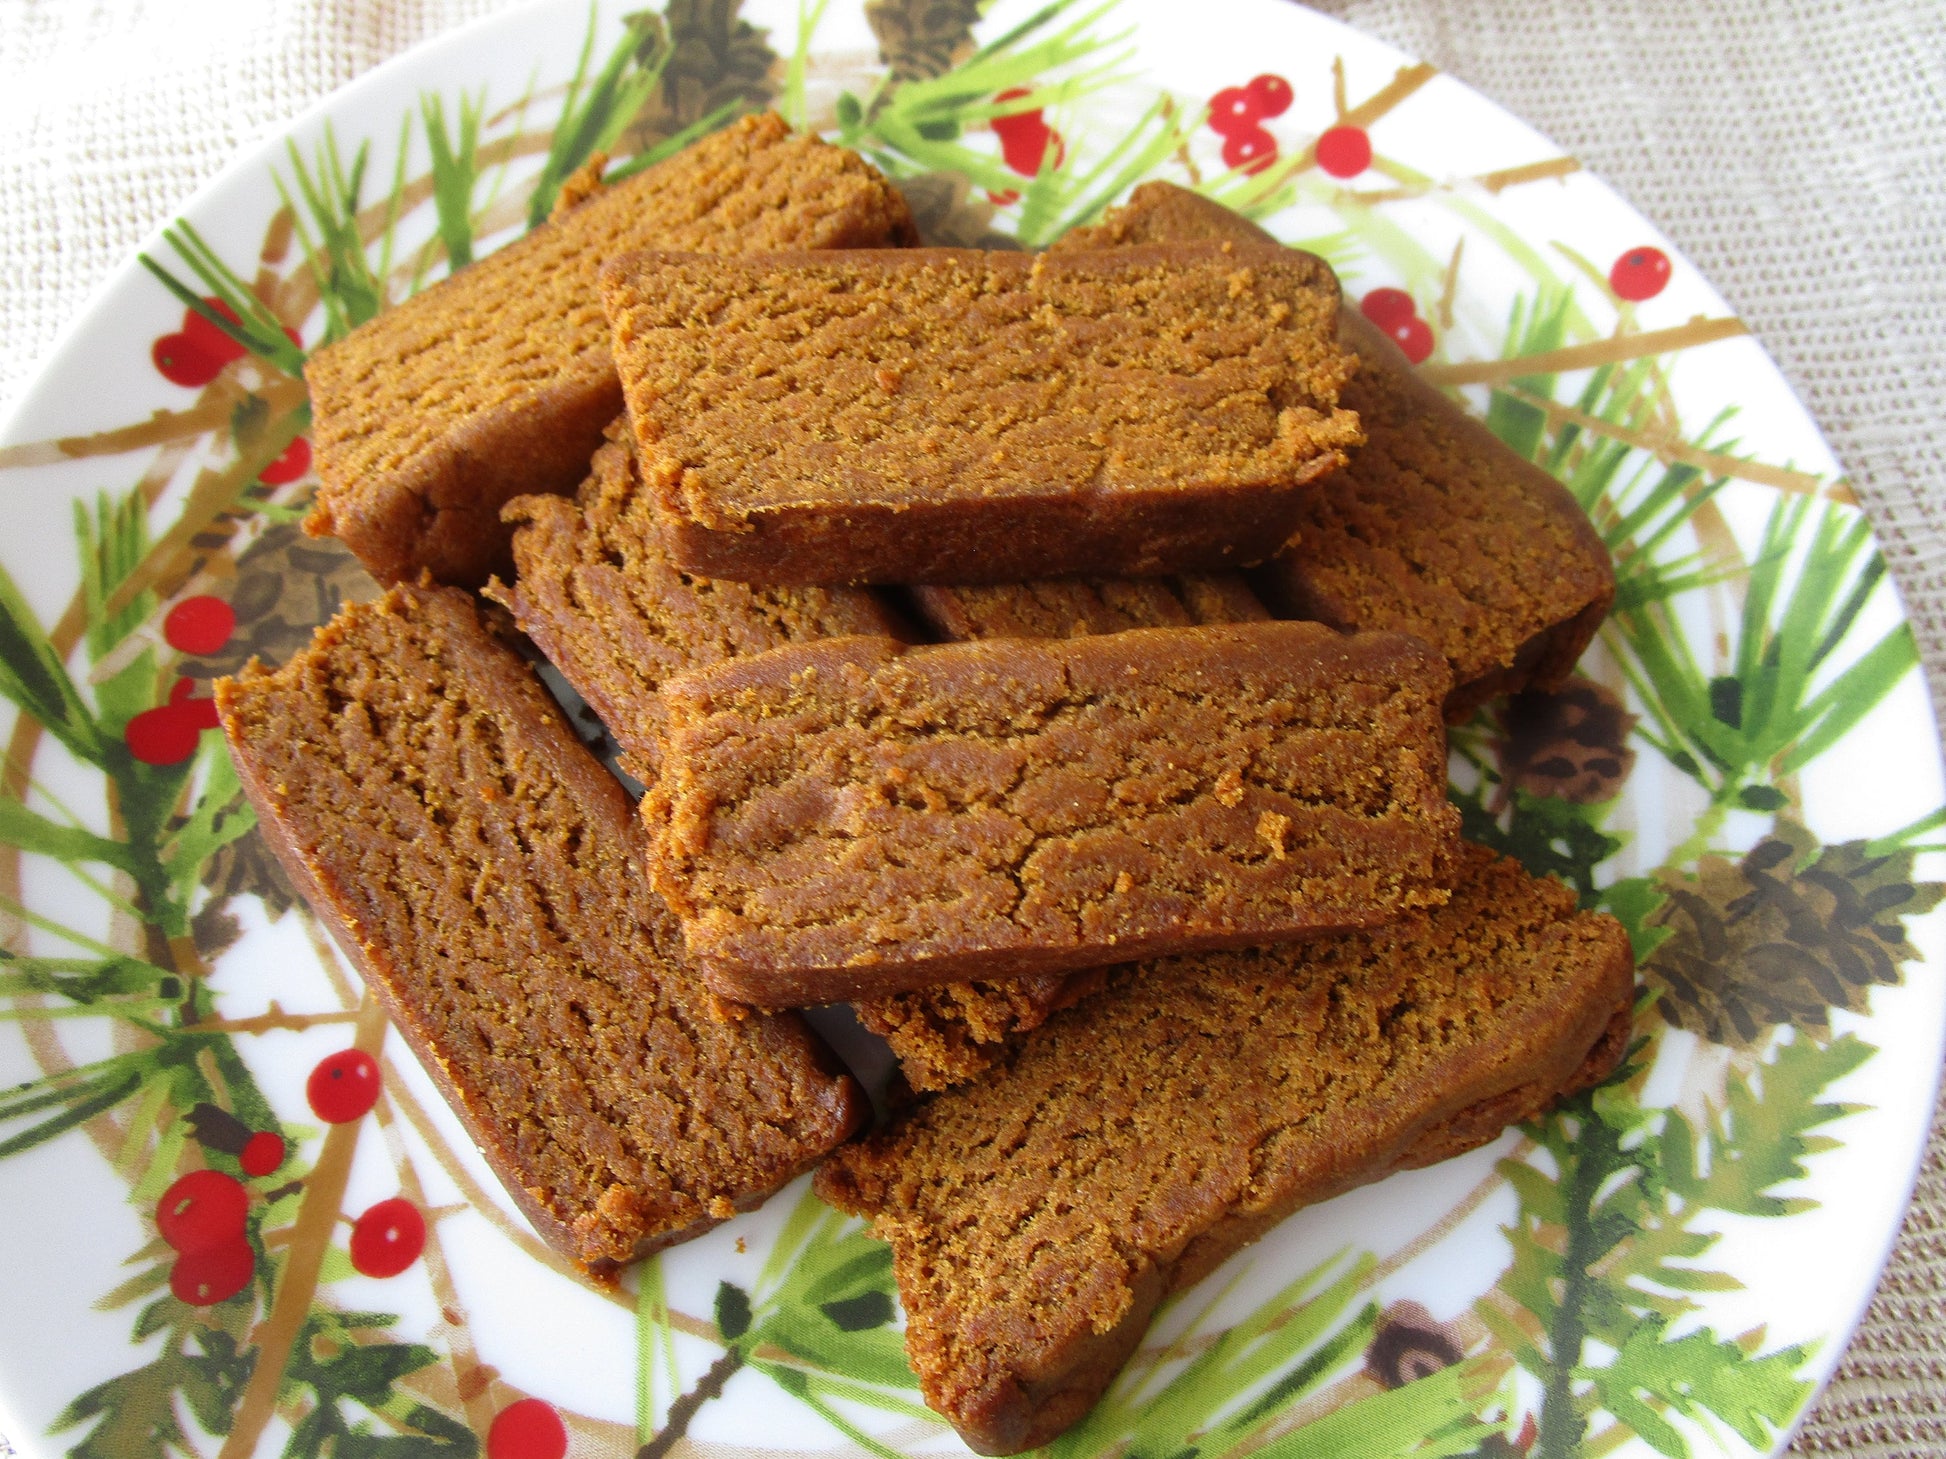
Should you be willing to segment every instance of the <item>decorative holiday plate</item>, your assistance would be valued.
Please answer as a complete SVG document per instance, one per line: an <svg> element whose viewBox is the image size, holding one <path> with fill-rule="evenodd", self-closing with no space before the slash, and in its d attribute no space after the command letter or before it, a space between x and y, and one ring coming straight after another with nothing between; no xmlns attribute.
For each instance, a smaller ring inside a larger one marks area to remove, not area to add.
<svg viewBox="0 0 1946 1459"><path fill-rule="evenodd" d="M902 182L933 241L1042 246L1153 176L1202 191L1331 260L1361 307L1516 449L1551 468L1592 512L1618 563L1618 607L1570 689L1454 732L1452 786L1470 834L1562 878L1628 925L1641 961L1637 1043L1614 1081L1482 1150L1304 1211L1170 1306L1099 1409L1052 1447L1068 1459L1098 1455L1739 1454L1775 1449L1834 1362L1873 1285L1923 1144L1942 1035L1940 754L1911 638L1870 531L1809 419L1725 305L1639 216L1542 138L1428 67L1278 1L662 0L660 10L551 0L483 24L372 73L222 176L118 278L53 358L0 437L0 693L9 704L0 806L0 1231L0 1428L26 1456L473 1456L959 1452L906 1371L886 1250L797 1184L754 1214L638 1267L615 1293L582 1284L535 1240L267 856L215 733L209 682L254 654L277 662L369 583L345 554L296 528L311 485L303 354L533 224L592 151L645 162L757 106L859 149Z"/></svg>

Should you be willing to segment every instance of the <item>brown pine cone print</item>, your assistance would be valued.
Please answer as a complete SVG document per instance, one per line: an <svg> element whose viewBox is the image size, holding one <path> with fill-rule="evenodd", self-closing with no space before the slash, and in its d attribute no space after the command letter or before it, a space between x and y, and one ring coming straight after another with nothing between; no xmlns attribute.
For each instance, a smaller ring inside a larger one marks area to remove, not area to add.
<svg viewBox="0 0 1946 1459"><path fill-rule="evenodd" d="M379 589L355 558L335 540L307 537L297 525L285 523L268 528L237 560L235 577L228 586L227 598L235 619L234 629L222 647L212 654L185 659L177 667L177 673L200 682L235 673L253 656L274 667L308 644L315 628L332 618L343 604L377 598Z"/></svg>
<svg viewBox="0 0 1946 1459"><path fill-rule="evenodd" d="M927 79L943 74L974 51L972 29L980 14L979 0L867 0L864 13L880 45L880 56L895 81Z"/></svg>
<svg viewBox="0 0 1946 1459"><path fill-rule="evenodd" d="M1562 798L1577 804L1596 804L1618 796L1636 758L1627 741L1637 719L1612 690L1588 678L1576 676L1556 693L1527 692L1507 700L1499 714L1502 735L1498 748L1502 776L1509 793L1518 790L1534 796Z"/></svg>
<svg viewBox="0 0 1946 1459"><path fill-rule="evenodd" d="M1939 902L1946 886L1913 880L1913 852L1903 850L1873 857L1862 840L1821 848L1805 828L1782 821L1740 861L1705 856L1692 875L1662 879L1666 900L1648 922L1669 932L1643 966L1644 978L1660 992L1659 1007L1668 1022L1718 1044L1751 1047L1780 1025L1791 1025L1818 1038L1829 1037L1831 1010L1866 1011L1870 988L1902 981L1901 965L1920 956L1907 940L1902 917L1924 912Z"/></svg>
<svg viewBox="0 0 1946 1459"><path fill-rule="evenodd" d="M750 111L768 106L775 92L769 75L778 58L768 42L766 31L739 18L740 0L669 0L665 15L668 39L674 50L662 77L660 95L669 134L699 121L726 103L739 101Z"/></svg>
<svg viewBox="0 0 1946 1459"><path fill-rule="evenodd" d="M1393 1303L1382 1311L1365 1355L1365 1374L1385 1389L1397 1389L1461 1361L1465 1351L1464 1341L1453 1327L1436 1321L1422 1304L1408 1300Z"/></svg>

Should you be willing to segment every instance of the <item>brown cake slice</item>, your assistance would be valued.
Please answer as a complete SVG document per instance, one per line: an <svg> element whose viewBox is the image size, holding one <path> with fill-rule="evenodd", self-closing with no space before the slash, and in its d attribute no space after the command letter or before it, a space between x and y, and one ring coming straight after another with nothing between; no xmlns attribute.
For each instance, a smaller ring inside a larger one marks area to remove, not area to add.
<svg viewBox="0 0 1946 1459"><path fill-rule="evenodd" d="M809 587L762 588L688 574L675 566L645 518L628 510L640 487L626 421L616 421L576 499L548 496L517 497L507 508L517 572L513 585L489 584L488 594L507 606L517 624L596 712L620 745L631 771L646 782L655 775L664 713L657 689L675 673L801 641L857 634L903 636L904 626L887 604L868 589Z"/></svg>
<svg viewBox="0 0 1946 1459"><path fill-rule="evenodd" d="M868 637L799 645L675 678L664 687L670 721L661 775L644 806L657 835L652 863L657 886L683 920L686 949L712 988L727 998L771 1008L858 999L945 982L1045 974L1157 954L1362 928L1445 898L1458 818L1445 796L1444 661L1404 635L1341 636L1317 624L1271 623L1136 631L1066 640L1000 640L915 647Z"/></svg>
<svg viewBox="0 0 1946 1459"><path fill-rule="evenodd" d="M458 590L397 587L378 602L348 607L282 670L250 669L215 686L225 734L265 836L322 922L329 927L517 1203L547 1242L595 1278L756 1205L850 1135L868 1112L862 1094L798 1017L786 1014L724 1023L682 959L678 926L647 884L644 828L622 787L582 746L530 669L485 627L472 600Z"/></svg>
<svg viewBox="0 0 1946 1459"><path fill-rule="evenodd" d="M926 1400L981 1454L1011 1454L1046 1442L1085 1415L1138 1343L1162 1297L1193 1283L1293 1211L1393 1172L1460 1153L1611 1071L1625 1048L1633 966L1626 932L1611 917L1577 912L1571 891L1471 845L1451 901L1372 931L1321 941L1163 960L1112 970L1107 991L1049 1020L988 1076L918 1103L883 1132L837 1153L816 1176L818 1193L889 1241L906 1320L906 1350Z"/></svg>
<svg viewBox="0 0 1946 1459"><path fill-rule="evenodd" d="M1264 621L1270 614L1239 574L1216 574L1164 579L1058 579L968 587L918 587L911 594L922 619L941 637L955 641L1012 637L1074 637L1139 628ZM1041 1024L1051 1013L1080 1001L1101 986L1099 970L1007 980L961 983L862 1000L853 1005L861 1025L887 1041L910 1088L930 1092L976 1076L998 1058L1015 1036Z"/></svg>
<svg viewBox="0 0 1946 1459"><path fill-rule="evenodd" d="M1261 559L1288 537L1300 500L1360 437L1336 396L1353 363L1335 344L1336 281L1322 261L1287 250L1193 245L1047 257L948 249L709 258L644 252L604 270L604 296L648 490L674 559L689 571L756 582L1007 582L1059 575L1136 576L1219 569Z"/></svg>
<svg viewBox="0 0 1946 1459"><path fill-rule="evenodd" d="M307 531L342 538L380 582L415 580L423 570L439 581L474 587L510 566L501 506L518 493L572 493L622 402L596 286L598 267L617 254L645 247L728 252L783 248L867 248L916 242L910 215L895 188L853 153L791 132L780 117L746 118L633 177L596 191L533 231L314 353L307 364L320 486Z"/></svg>
<svg viewBox="0 0 1946 1459"><path fill-rule="evenodd" d="M1497 695L1561 686L1613 602L1614 574L1605 546L1572 496L1545 471L1512 451L1477 420L1417 376L1403 354L1355 309L1341 310L1339 340L1358 354L1359 373L1342 391L1342 403L1358 414L1367 439L1348 464L1301 500L1291 543L1253 576L1271 607L1283 615L1317 619L1345 629L1390 629L1414 633L1438 648L1453 666L1455 685L1446 713L1455 723ZM1055 251L1226 241L1241 247L1274 243L1272 235L1220 205L1167 183L1151 181L1093 227L1076 230L1055 245Z"/></svg>

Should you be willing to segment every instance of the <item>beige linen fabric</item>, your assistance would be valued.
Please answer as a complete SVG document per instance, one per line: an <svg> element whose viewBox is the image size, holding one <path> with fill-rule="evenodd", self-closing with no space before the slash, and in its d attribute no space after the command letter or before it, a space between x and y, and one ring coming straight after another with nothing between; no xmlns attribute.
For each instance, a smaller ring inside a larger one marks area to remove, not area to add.
<svg viewBox="0 0 1946 1459"><path fill-rule="evenodd" d="M1525 118L1616 186L1675 240L1768 346L1832 443L1874 520L1920 641L1936 705L1946 706L1946 381L1946 16L1936 0L1426 0L1322 0L1324 10L1438 65ZM359 72L429 36L511 5L509 0L0 0L0 409L12 400L64 325L145 236L229 159ZM1946 1454L1946 1121L1938 1121L1915 1201L1880 1291L1834 1382L1802 1426L1794 1452L1893 1457Z"/></svg>

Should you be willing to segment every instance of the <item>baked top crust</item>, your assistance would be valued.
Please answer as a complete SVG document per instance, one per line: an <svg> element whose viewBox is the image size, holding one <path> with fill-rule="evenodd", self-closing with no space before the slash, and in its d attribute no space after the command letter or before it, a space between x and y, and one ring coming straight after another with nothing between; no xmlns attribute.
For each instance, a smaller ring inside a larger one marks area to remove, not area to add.
<svg viewBox="0 0 1946 1459"><path fill-rule="evenodd" d="M1282 518L1302 487L1339 465L1358 428L1336 399L1352 363L1334 342L1337 283L1323 262L1288 250L1195 245L1056 257L943 249L795 253L729 258L650 252L615 261L603 272L603 292L645 481L680 564L721 576L780 581L1004 581L1082 571L1106 575L1172 570L1183 551L1200 567L1258 559L1284 539L1265 540L1266 512Z"/></svg>
<svg viewBox="0 0 1946 1459"><path fill-rule="evenodd" d="M655 882L683 920L687 951L722 996L771 1008L859 998L953 980L1047 973L1171 951L1321 934L1374 923L1445 897L1459 822L1445 795L1444 662L1403 635L1342 636L1314 623L1265 623L1136 631L1066 640L1000 640L915 647L866 637L799 645L675 678L664 687L670 724L660 778L643 804L656 833Z"/></svg>

